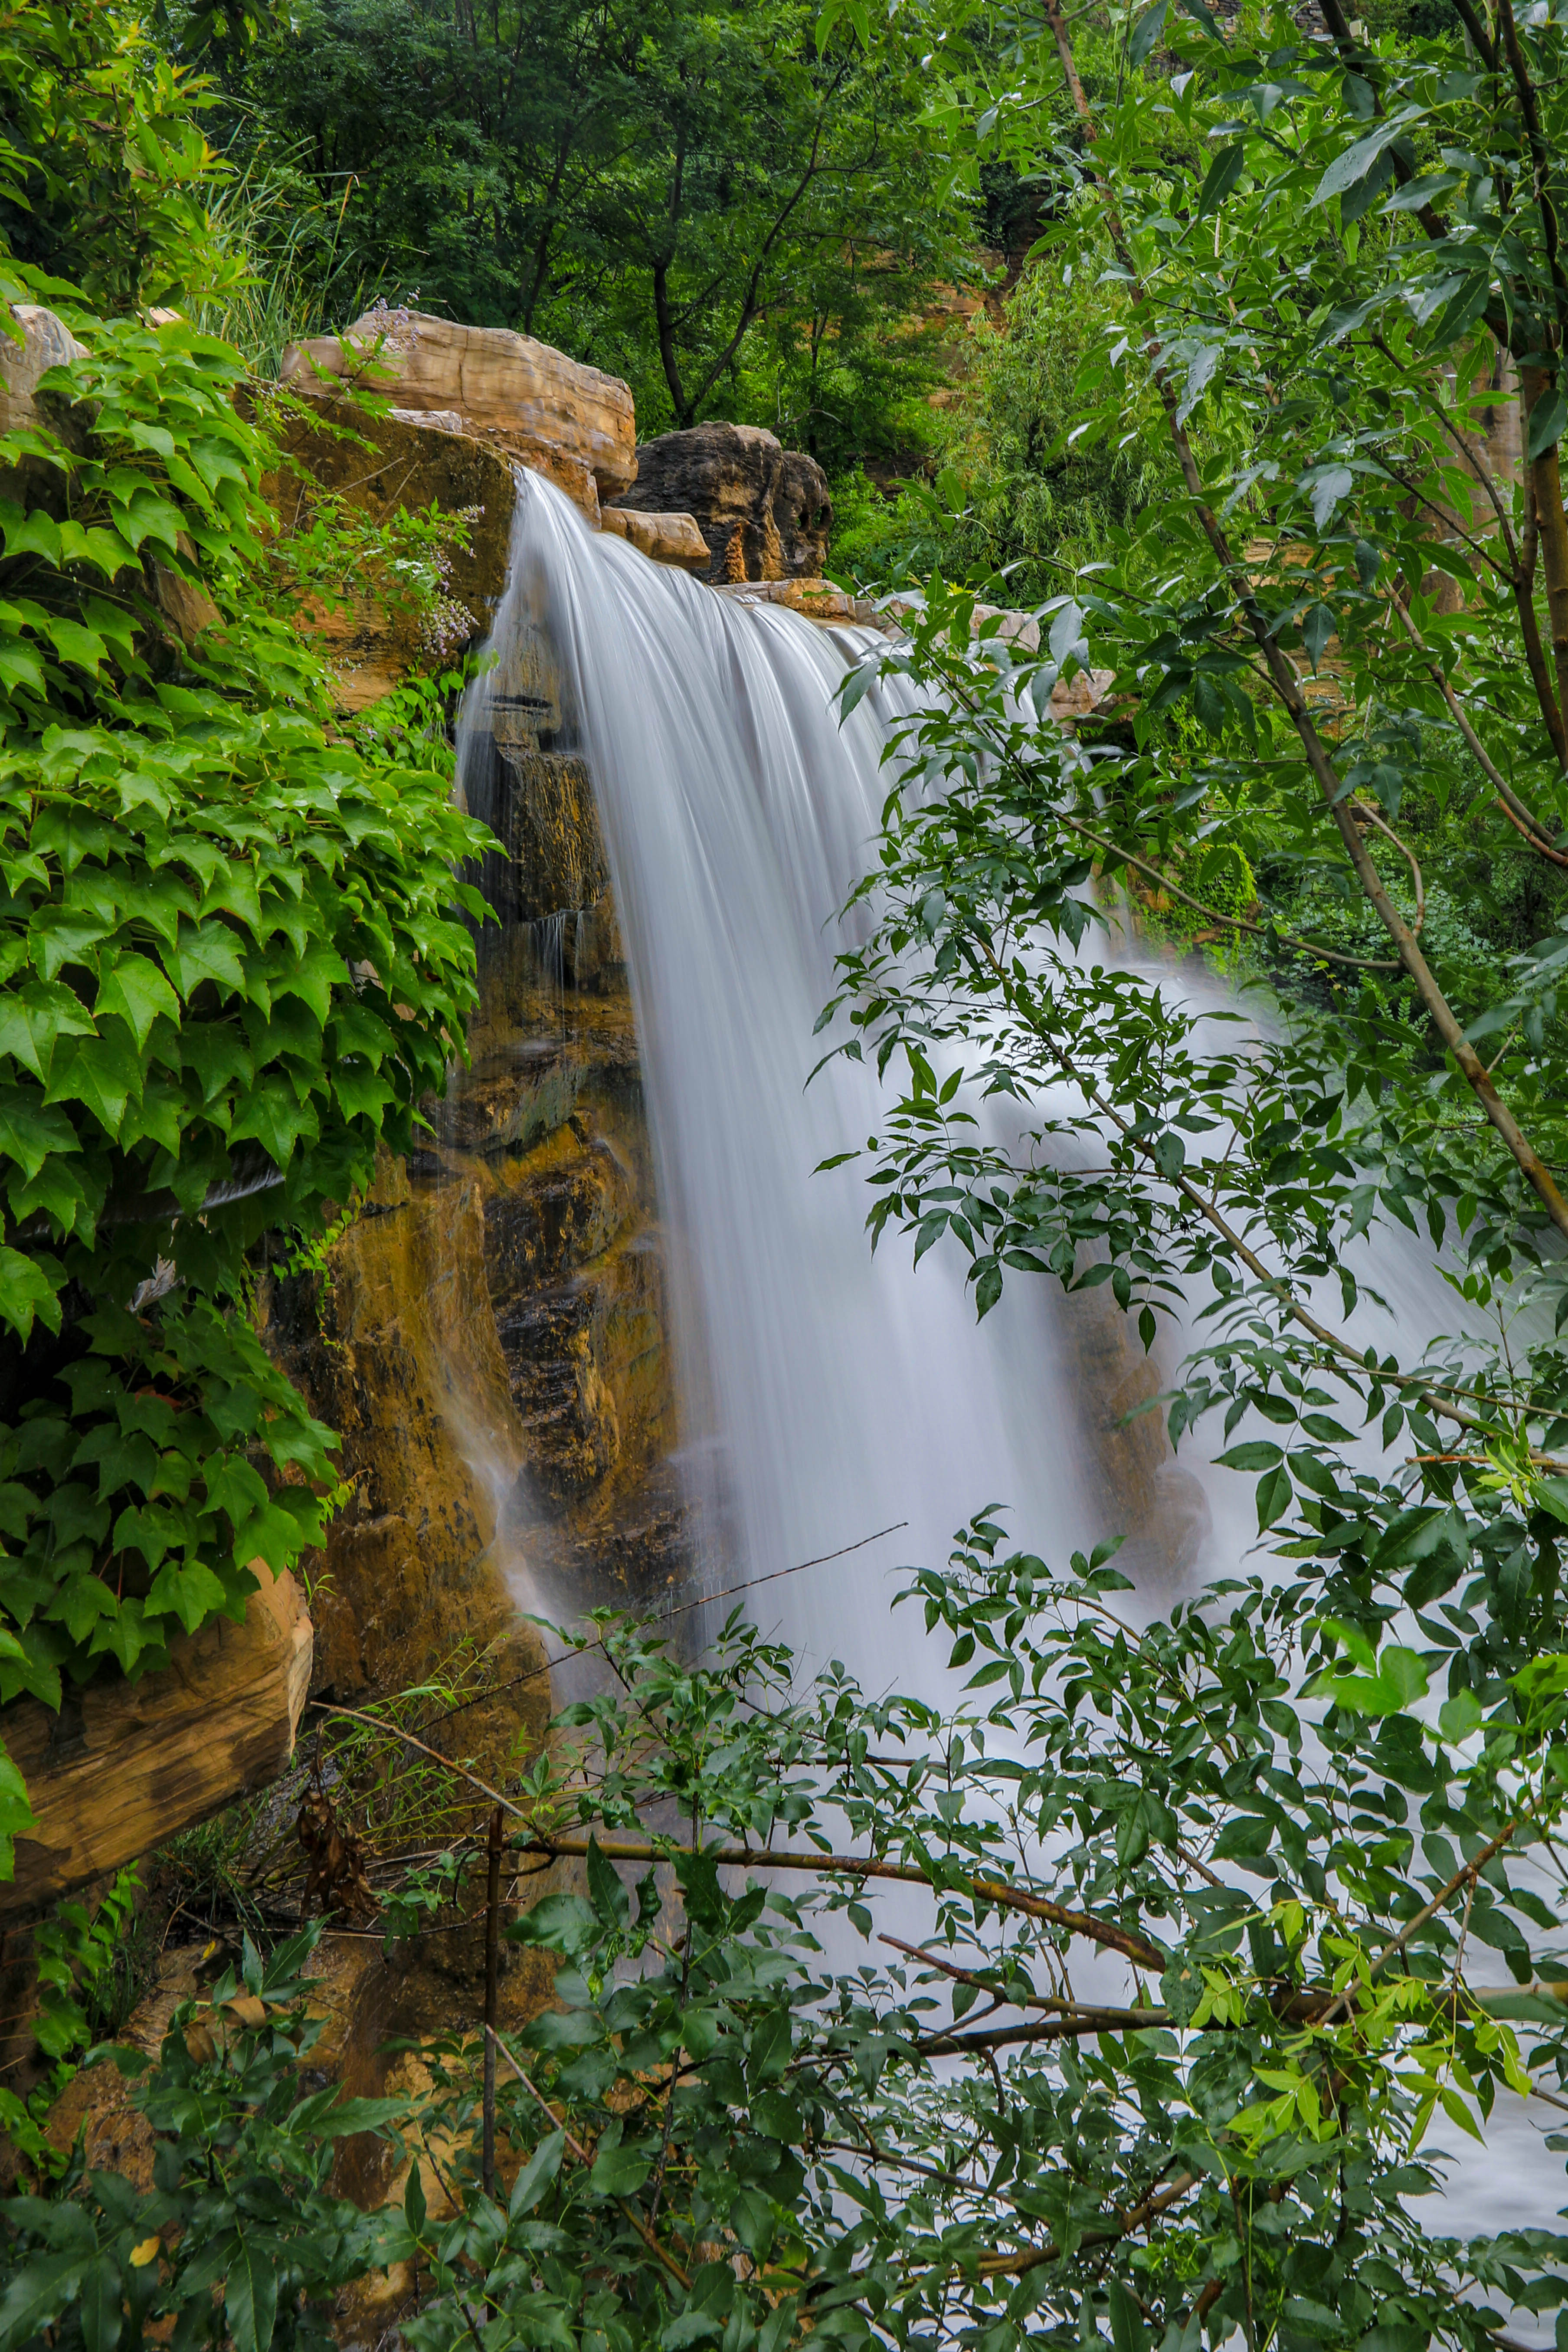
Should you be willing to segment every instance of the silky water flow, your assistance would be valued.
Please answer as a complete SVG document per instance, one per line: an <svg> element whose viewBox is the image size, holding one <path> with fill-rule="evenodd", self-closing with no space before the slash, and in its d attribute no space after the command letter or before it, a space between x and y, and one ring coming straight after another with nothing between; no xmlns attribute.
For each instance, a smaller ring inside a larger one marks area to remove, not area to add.
<svg viewBox="0 0 1568 2352"><path fill-rule="evenodd" d="M1080 1382L1063 1357L1049 1302L1021 1283L979 1329L958 1255L936 1251L911 1275L907 1240L869 1250L863 1167L813 1173L822 1160L865 1145L887 1103L873 1073L838 1059L806 1082L823 1047L814 1025L833 991L838 910L870 852L887 785L888 688L875 688L840 727L835 690L866 638L713 590L593 532L553 488L528 476L514 534L512 574L492 641L500 652L520 635L547 644L563 719L592 775L636 1010L657 1168L683 1405L681 1466L717 1585L733 1585L852 1545L900 1521L899 1533L772 1586L758 1610L816 1665L840 1656L874 1689L930 1680L917 1612L889 1612L900 1562L945 1560L954 1530L981 1506L1003 1505L1018 1537L1054 1557L1096 1537ZM467 725L489 725L481 678Z"/></svg>
<svg viewBox="0 0 1568 2352"><path fill-rule="evenodd" d="M1197 1457L1160 1463L1142 1478L1142 1525L1118 1521L1126 1457L1115 1454L1116 1389L1142 1360L1101 1292L1065 1301L1051 1285L1016 1280L980 1328L957 1249L936 1248L912 1271L907 1237L869 1249L863 1161L814 1174L823 1160L863 1146L888 1106L873 1072L839 1057L806 1083L824 1045L814 1025L833 992L839 908L872 854L889 775L881 760L902 683L880 681L841 724L836 689L869 637L710 588L591 530L552 485L521 476L510 579L490 642L505 673L552 676L563 728L591 773L634 1000L657 1169L682 1405L681 1475L704 1540L703 1585L725 1589L833 1552L844 1554L758 1591L755 1621L790 1642L808 1671L840 1657L871 1693L897 1688L951 1704L955 1694L915 1608L892 1609L903 1563L944 1561L955 1530L981 1507L1001 1505L1015 1538L1053 1562L1110 1534L1130 1538L1121 1555L1150 1610L1242 1560L1255 1536L1246 1486ZM1459 2149L1447 2227L1530 2216L1551 2226L1563 2200L1562 2164L1540 2145L1552 2117L1519 2105L1483 2158ZM1438 1328L1443 1294L1419 1245L1397 1234L1377 1269L1404 1322ZM489 773L470 751L493 721L485 677L471 689L459 734L459 774ZM541 941L558 975L562 942Z"/></svg>

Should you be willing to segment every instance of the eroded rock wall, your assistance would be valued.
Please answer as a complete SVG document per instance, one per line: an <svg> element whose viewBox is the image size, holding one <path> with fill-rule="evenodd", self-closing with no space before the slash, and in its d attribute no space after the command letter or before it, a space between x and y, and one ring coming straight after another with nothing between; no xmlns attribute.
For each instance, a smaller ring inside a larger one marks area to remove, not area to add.
<svg viewBox="0 0 1568 2352"><path fill-rule="evenodd" d="M690 515L710 555L700 574L711 583L819 578L826 560L833 509L827 481L818 464L804 453L784 451L774 436L763 429L716 421L657 437L637 448L636 482L614 497L614 506L628 513L659 513L677 509Z"/></svg>
<svg viewBox="0 0 1568 2352"><path fill-rule="evenodd" d="M635 415L630 388L618 378L573 361L556 349L509 330L481 328L416 312L376 309L363 314L340 333L291 345L282 359L282 379L299 393L330 394L340 384L384 396L409 418L439 417L546 474L596 522L601 504L629 486L636 477Z"/></svg>

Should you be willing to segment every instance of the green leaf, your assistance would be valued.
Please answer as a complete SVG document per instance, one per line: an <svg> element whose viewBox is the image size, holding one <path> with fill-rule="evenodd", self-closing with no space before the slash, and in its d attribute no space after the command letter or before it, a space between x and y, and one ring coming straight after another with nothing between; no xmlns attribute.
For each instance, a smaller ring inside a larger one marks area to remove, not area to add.
<svg viewBox="0 0 1568 2352"><path fill-rule="evenodd" d="M42 1095L20 1088L0 1087L0 1151L18 1164L28 1180L37 1174L51 1154L79 1154L81 1145L68 1116L62 1108L47 1105Z"/></svg>
<svg viewBox="0 0 1568 2352"><path fill-rule="evenodd" d="M268 1072L245 1099L229 1132L231 1142L251 1138L260 1142L279 1170L287 1170L300 1140L318 1141L320 1130L316 1111L310 1101L301 1104L291 1082L281 1075Z"/></svg>
<svg viewBox="0 0 1568 2352"><path fill-rule="evenodd" d="M38 655L28 646L14 643L0 642L0 687L9 693L16 688L25 687L41 695L45 690L46 683L43 664Z"/></svg>
<svg viewBox="0 0 1568 2352"><path fill-rule="evenodd" d="M1528 443L1528 457L1532 463L1559 442L1568 423L1568 401L1562 387L1557 385L1537 401L1531 412Z"/></svg>
<svg viewBox="0 0 1568 2352"><path fill-rule="evenodd" d="M1308 206L1309 211L1341 194L1365 176L1384 149L1399 137L1406 123L1404 113L1397 119L1384 121L1370 135L1350 145L1330 164L1321 176Z"/></svg>
<svg viewBox="0 0 1568 2352"><path fill-rule="evenodd" d="M249 2232L242 2232L236 2242L229 2258L225 2295L225 2315L237 2352L268 2352L275 2326L279 2286L278 2271L268 2246Z"/></svg>
<svg viewBox="0 0 1568 2352"><path fill-rule="evenodd" d="M14 1839L18 1835L26 1835L38 1827L20 1770L0 1741L0 1882L10 1883L14 1878ZM5 1634L4 1655L23 1655L21 1646L13 1636Z"/></svg>
<svg viewBox="0 0 1568 2352"><path fill-rule="evenodd" d="M624 1930L629 1923L630 1907L627 1891L611 1863L605 1856L591 1833L586 1859L586 1874L590 1895L596 1912L605 1927L613 1930Z"/></svg>
<svg viewBox="0 0 1568 2352"><path fill-rule="evenodd" d="M565 2147L564 2129L557 2129L540 2143L528 2161L519 2171L509 2204L509 2218L514 2222L531 2211L545 2189L559 2173Z"/></svg>
<svg viewBox="0 0 1568 2352"><path fill-rule="evenodd" d="M1258 1528L1260 1535L1277 1523L1290 1507L1293 1494L1292 1481L1289 1470L1282 1464L1266 1473L1258 1481L1256 1492Z"/></svg>
<svg viewBox="0 0 1568 2352"><path fill-rule="evenodd" d="M1484 1719L1482 1707L1472 1690L1466 1688L1458 1692L1445 1702L1439 1712L1438 1722L1444 1738L1451 1744L1458 1744L1472 1735Z"/></svg>
<svg viewBox="0 0 1568 2352"><path fill-rule="evenodd" d="M1108 2285L1109 2312L1114 2352L1145 2352L1146 2334L1142 2315L1137 2301L1121 2280L1112 2276Z"/></svg>
<svg viewBox="0 0 1568 2352"><path fill-rule="evenodd" d="M61 1324L61 1309L55 1284L47 1269L54 1268L63 1285L63 1275L52 1259L40 1260L0 1245L0 1316L26 1342L37 1316L49 1330L58 1333Z"/></svg>
<svg viewBox="0 0 1568 2352"><path fill-rule="evenodd" d="M1284 1460L1283 1449L1272 1441L1246 1441L1215 1457L1218 1465L1245 1472L1272 1469Z"/></svg>
<svg viewBox="0 0 1568 2352"><path fill-rule="evenodd" d="M107 647L101 636L67 617L50 616L46 623L47 631L60 658L88 670L95 676L107 654Z"/></svg>
<svg viewBox="0 0 1568 2352"><path fill-rule="evenodd" d="M619 2198L629 2196L643 2185L652 2169L653 2155L651 2149L638 2142L606 2148L601 2145L590 2174L591 2186L602 2196Z"/></svg>
<svg viewBox="0 0 1568 2352"><path fill-rule="evenodd" d="M165 962L181 995L186 998L205 981L213 982L222 995L245 992L246 974L236 934L216 918L195 926L182 925L176 946L165 950Z"/></svg>
<svg viewBox="0 0 1568 2352"><path fill-rule="evenodd" d="M785 2073L793 2058L794 2042L791 2016L787 2007L770 2011L752 2030L747 2058L746 2072L749 2084L757 2090L779 2080Z"/></svg>
<svg viewBox="0 0 1568 2352"><path fill-rule="evenodd" d="M1210 163L1198 195L1196 217L1201 219L1218 210L1238 184L1245 172L1245 147L1240 142L1216 151Z"/></svg>
<svg viewBox="0 0 1568 2352"><path fill-rule="evenodd" d="M174 1614L188 1633L195 1632L201 1624L223 1610L228 1598L225 1587L214 1571L197 1559L180 1564L169 1559L157 1570L142 1607L147 1616Z"/></svg>
<svg viewBox="0 0 1568 2352"><path fill-rule="evenodd" d="M5 2352L30 2344L74 2302L85 2263L80 2251L50 2256L35 2254L23 2260L14 2271L0 2298L0 2346Z"/></svg>
<svg viewBox="0 0 1568 2352"><path fill-rule="evenodd" d="M1152 52L1163 29L1168 11L1169 0L1155 0L1155 5L1144 10L1134 25L1128 46L1128 60L1133 68L1141 66Z"/></svg>
<svg viewBox="0 0 1568 2352"><path fill-rule="evenodd" d="M150 959L132 952L121 956L100 987L94 1009L98 1019L113 1013L128 1022L139 1048L144 1048L154 1021L162 1014L177 1021L179 1014L179 1000L166 977Z"/></svg>
<svg viewBox="0 0 1568 2352"><path fill-rule="evenodd" d="M105 1037L74 1037L62 1040L55 1050L45 1094L46 1104L79 1099L92 1114L107 1136L112 1139L117 1135L130 1097L141 1092L142 1068L138 1055L116 1033Z"/></svg>
<svg viewBox="0 0 1568 2352"><path fill-rule="evenodd" d="M120 2270L110 2256L103 2254L86 2267L79 2290L79 2317L86 2352L114 2352L121 2337L122 2323L122 2284Z"/></svg>

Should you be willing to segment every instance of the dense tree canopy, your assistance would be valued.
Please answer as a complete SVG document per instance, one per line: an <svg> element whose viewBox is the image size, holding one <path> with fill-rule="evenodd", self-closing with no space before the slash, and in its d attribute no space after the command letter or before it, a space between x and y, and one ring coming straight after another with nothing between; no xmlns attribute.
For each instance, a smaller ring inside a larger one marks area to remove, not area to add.
<svg viewBox="0 0 1568 2352"><path fill-rule="evenodd" d="M490 7L448 5L443 0L312 0L276 19L232 72L235 153L299 169L334 212L365 283L465 318L533 332L631 381L645 432L734 408L744 371L759 375L742 401L784 403L797 436L832 427L824 380L843 352L918 308L934 277L955 261L957 216L939 200L937 163L920 131L919 50L931 37L921 9L868 53L844 29L819 52L805 0L730 0L700 8L679 0L499 0Z"/></svg>

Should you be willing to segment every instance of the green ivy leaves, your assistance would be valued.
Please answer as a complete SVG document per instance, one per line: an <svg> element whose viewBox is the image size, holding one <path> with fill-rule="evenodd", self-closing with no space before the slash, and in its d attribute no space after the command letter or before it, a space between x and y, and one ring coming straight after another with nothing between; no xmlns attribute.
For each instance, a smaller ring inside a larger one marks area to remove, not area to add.
<svg viewBox="0 0 1568 2352"><path fill-rule="evenodd" d="M323 1535L331 1439L267 1357L244 1313L247 1251L266 1230L308 1236L371 1179L378 1148L407 1149L424 1097L439 1090L473 995L471 919L483 906L455 877L486 836L451 805L449 755L412 733L362 751L331 731L321 670L283 616L261 550L271 523L258 496L268 445L237 409L238 356L177 320L156 328L65 303L81 355L43 379L35 421L0 439L0 1704L24 1692L56 1706L64 1677L144 1671L217 1612L240 1618L259 1573L283 1570ZM184 635L166 616L171 581L200 616ZM25 291L25 273L0 268L0 310ZM26 1801L0 1790L0 1840Z"/></svg>

